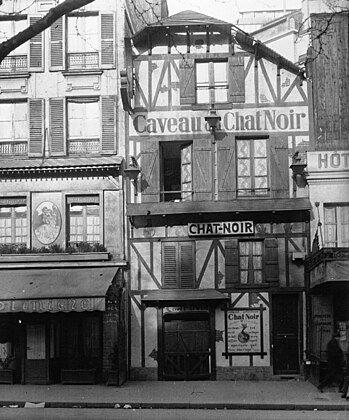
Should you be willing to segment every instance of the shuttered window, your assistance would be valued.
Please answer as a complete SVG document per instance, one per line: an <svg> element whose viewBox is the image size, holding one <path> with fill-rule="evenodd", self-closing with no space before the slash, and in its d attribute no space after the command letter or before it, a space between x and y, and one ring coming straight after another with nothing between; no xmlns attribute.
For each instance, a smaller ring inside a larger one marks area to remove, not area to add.
<svg viewBox="0 0 349 420"><path fill-rule="evenodd" d="M349 204L333 205L327 205L327 203L324 207L324 236L325 246L330 247L349 247Z"/></svg>
<svg viewBox="0 0 349 420"><path fill-rule="evenodd" d="M13 73L27 71L28 69L28 47L29 43L24 43L11 52L8 56L4 58L0 64L0 73ZM1 28L0 33L0 43L6 41L25 29L28 25L27 17L18 15L16 19L12 18L5 20L1 20L0 24Z"/></svg>
<svg viewBox="0 0 349 420"><path fill-rule="evenodd" d="M0 244L26 244L27 238L27 208L24 204L20 206L9 206L0 207Z"/></svg>
<svg viewBox="0 0 349 420"><path fill-rule="evenodd" d="M259 241L244 241L239 243L239 262L240 280L241 284L258 284L263 282L263 242Z"/></svg>
<svg viewBox="0 0 349 420"><path fill-rule="evenodd" d="M0 103L0 156L27 155L28 151L28 138L29 134L28 125L28 103L26 102Z"/></svg>
<svg viewBox="0 0 349 420"><path fill-rule="evenodd" d="M196 62L196 102L199 104L211 104L228 102L228 65L227 61L219 62L221 61L211 61L207 62Z"/></svg>
<svg viewBox="0 0 349 420"><path fill-rule="evenodd" d="M43 44L44 34L45 33L41 32L36 35L30 39L29 44L29 70L33 72L39 72L44 70L43 49ZM29 16L29 25L35 24L42 16Z"/></svg>
<svg viewBox="0 0 349 420"><path fill-rule="evenodd" d="M186 242L162 242L162 283L164 288L175 288L188 289L195 288L195 253L194 242L190 241Z"/></svg>
<svg viewBox="0 0 349 420"><path fill-rule="evenodd" d="M237 149L237 192L238 196L265 196L269 194L268 164L267 155L267 143L266 139L241 139L236 141Z"/></svg>

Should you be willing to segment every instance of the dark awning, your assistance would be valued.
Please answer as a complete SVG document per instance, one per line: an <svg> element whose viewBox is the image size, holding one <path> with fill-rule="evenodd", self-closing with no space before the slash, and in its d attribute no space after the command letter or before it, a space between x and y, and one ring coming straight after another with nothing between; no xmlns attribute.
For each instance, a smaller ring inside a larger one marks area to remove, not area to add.
<svg viewBox="0 0 349 420"><path fill-rule="evenodd" d="M160 289L162 290L149 291L146 296L142 297L141 300L146 306L161 306L176 305L180 304L184 302L197 302L220 303L229 300L229 297L218 291L214 289L174 289L168 290Z"/></svg>
<svg viewBox="0 0 349 420"><path fill-rule="evenodd" d="M95 267L91 268L37 269L8 270L0 271L0 313L19 312L36 312L40 313L45 312L74 312L93 311L97 310L101 311L105 311L105 298L107 291L113 280L117 272L118 268L114 267Z"/></svg>

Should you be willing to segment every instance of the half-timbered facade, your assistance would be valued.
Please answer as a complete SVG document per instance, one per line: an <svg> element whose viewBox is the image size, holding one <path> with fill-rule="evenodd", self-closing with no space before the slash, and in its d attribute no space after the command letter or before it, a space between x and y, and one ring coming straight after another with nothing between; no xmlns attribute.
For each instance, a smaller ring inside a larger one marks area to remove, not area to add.
<svg viewBox="0 0 349 420"><path fill-rule="evenodd" d="M308 143L308 106L305 83L297 66L229 24L188 10L170 17L136 34L132 40L131 58L122 75L122 95L128 133L126 148L128 168L132 172L127 197L130 312L130 378L170 380L271 378L280 375L297 375L301 373L305 340L304 309L305 274L303 265L309 243L309 204L306 187L290 170L293 155L304 150Z"/></svg>

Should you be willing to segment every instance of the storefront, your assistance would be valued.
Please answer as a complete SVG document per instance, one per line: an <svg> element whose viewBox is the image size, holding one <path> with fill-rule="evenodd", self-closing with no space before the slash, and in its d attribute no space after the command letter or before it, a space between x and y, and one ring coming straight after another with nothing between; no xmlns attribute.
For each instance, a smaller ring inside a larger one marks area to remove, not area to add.
<svg viewBox="0 0 349 420"><path fill-rule="evenodd" d="M121 323L120 313L122 294L122 270L117 267L74 267L68 268L24 269L14 269L1 272L0 330L0 357L4 368L0 370L0 382L9 382L1 376L4 370L12 369L12 382L26 384L73 383L95 383L105 379L108 357L112 349L112 343L118 343L118 328Z"/></svg>

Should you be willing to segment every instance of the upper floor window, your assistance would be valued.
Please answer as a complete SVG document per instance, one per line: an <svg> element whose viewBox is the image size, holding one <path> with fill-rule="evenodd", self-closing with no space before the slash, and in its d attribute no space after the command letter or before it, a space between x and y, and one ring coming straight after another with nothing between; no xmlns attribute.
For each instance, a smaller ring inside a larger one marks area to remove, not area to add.
<svg viewBox="0 0 349 420"><path fill-rule="evenodd" d="M324 236L325 246L330 247L349 247L349 204L341 204L335 205L325 204L324 209Z"/></svg>
<svg viewBox="0 0 349 420"><path fill-rule="evenodd" d="M99 196L85 196L77 197L67 197L68 232L68 241L69 245L79 247L79 243L86 242L93 245L93 244L100 243L101 238L100 233L100 213Z"/></svg>
<svg viewBox="0 0 349 420"><path fill-rule="evenodd" d="M161 201L187 201L192 199L192 142L162 142L160 145L161 162L160 160L161 192Z"/></svg>
<svg viewBox="0 0 349 420"><path fill-rule="evenodd" d="M0 206L0 244L25 244L27 240L27 207L24 205L19 205L15 206Z"/></svg>
<svg viewBox="0 0 349 420"><path fill-rule="evenodd" d="M162 242L162 284L164 288L195 288L195 249L193 241L181 241L177 242Z"/></svg>
<svg viewBox="0 0 349 420"><path fill-rule="evenodd" d="M50 28L50 71L71 70L83 70L106 69L115 67L115 19L113 13L76 13L67 17L63 17L57 20Z"/></svg>
<svg viewBox="0 0 349 420"><path fill-rule="evenodd" d="M198 104L211 104L229 102L228 96L229 94L228 85L228 65L227 61L211 61L207 62L196 62L196 96Z"/></svg>
<svg viewBox="0 0 349 420"><path fill-rule="evenodd" d="M28 127L28 106L27 102L15 102L11 103L0 103L0 156L27 155Z"/></svg>
<svg viewBox="0 0 349 420"><path fill-rule="evenodd" d="M237 188L238 196L264 196L269 194L268 166L267 155L267 144L266 139L242 139L237 141Z"/></svg>
<svg viewBox="0 0 349 420"><path fill-rule="evenodd" d="M263 282L263 241L240 241L239 244L239 259L240 281L243 284L257 284Z"/></svg>
<svg viewBox="0 0 349 420"><path fill-rule="evenodd" d="M68 69L88 69L99 68L99 30L98 32L99 24L99 20L98 15L89 15L85 16L81 15L75 16L68 16L67 22L68 26L67 37L67 65Z"/></svg>

